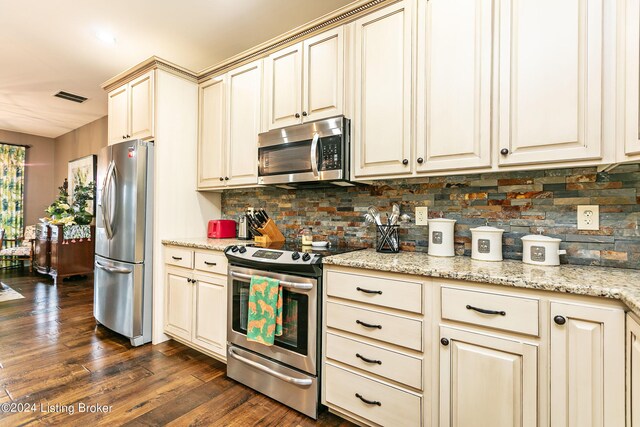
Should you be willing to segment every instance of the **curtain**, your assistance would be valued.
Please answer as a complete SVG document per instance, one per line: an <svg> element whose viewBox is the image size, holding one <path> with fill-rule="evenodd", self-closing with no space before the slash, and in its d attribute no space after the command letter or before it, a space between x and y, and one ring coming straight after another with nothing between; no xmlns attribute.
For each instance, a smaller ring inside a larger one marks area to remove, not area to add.
<svg viewBox="0 0 640 427"><path fill-rule="evenodd" d="M9 145L0 143L0 228L5 229L5 237L10 239L22 236L24 223L23 212L24 180L24 174L26 151L25 147Z"/></svg>

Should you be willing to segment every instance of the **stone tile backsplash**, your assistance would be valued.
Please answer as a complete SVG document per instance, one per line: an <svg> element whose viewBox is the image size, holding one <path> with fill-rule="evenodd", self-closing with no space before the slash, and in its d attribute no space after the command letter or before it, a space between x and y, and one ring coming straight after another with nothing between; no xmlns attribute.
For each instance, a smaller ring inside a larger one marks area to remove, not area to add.
<svg viewBox="0 0 640 427"><path fill-rule="evenodd" d="M470 256L471 228L487 224L504 229L503 256L509 259L522 259L522 235L541 233L563 239L561 246L568 254L560 257L562 263L609 266L640 269L640 164L620 165L609 172L598 172L596 168L550 169L546 170L491 173L381 181L368 186L299 190L286 190L268 187L225 191L222 196L222 211L225 218L235 219L249 206L265 208L288 239L296 238L300 227L312 227L313 234L352 245L375 247L376 227L364 223L363 214L371 204L382 212L390 212L392 202L400 204L402 213L409 213L413 219L416 206L429 206L429 218L442 216L457 220L455 228L456 254ZM400 228L401 250L427 252L429 227L410 224ZM600 229L596 231L577 231L576 205L600 204Z"/></svg>

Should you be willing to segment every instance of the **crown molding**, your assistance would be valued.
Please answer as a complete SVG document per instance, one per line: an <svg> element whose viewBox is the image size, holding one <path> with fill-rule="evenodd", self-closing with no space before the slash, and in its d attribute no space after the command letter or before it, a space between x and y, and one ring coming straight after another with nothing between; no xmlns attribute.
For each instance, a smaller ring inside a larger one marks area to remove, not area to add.
<svg viewBox="0 0 640 427"><path fill-rule="evenodd" d="M223 61L213 66L204 69L199 72L194 72L164 59L154 56L124 71L103 83L101 87L106 91L110 91L128 82L153 69L161 69L194 82L200 83L207 80L216 75L254 60L264 57L277 50L298 42L305 38L349 22L380 8L400 0L357 0L336 10L245 51Z"/></svg>
<svg viewBox="0 0 640 427"><path fill-rule="evenodd" d="M120 73L102 84L101 87L106 91L110 91L128 82L153 69L160 69L194 82L198 82L198 74L185 68L156 56L153 56L148 59Z"/></svg>

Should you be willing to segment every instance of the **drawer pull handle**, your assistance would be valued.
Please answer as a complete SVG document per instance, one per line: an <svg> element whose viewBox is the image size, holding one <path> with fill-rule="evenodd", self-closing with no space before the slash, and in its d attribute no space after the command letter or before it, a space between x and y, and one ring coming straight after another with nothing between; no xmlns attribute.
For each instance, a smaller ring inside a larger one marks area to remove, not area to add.
<svg viewBox="0 0 640 427"><path fill-rule="evenodd" d="M180 257L172 256L172 259L179 261L183 259L184 258Z"/></svg>
<svg viewBox="0 0 640 427"><path fill-rule="evenodd" d="M498 315L505 316L507 312L503 311L500 311L488 310L471 306L472 305L466 305L467 309L476 311L484 314L493 315Z"/></svg>
<svg viewBox="0 0 640 427"><path fill-rule="evenodd" d="M215 266L218 264L214 262L212 262L204 261L204 265L205 264L208 266Z"/></svg>
<svg viewBox="0 0 640 427"><path fill-rule="evenodd" d="M378 360L369 359L357 353L356 352L356 356L365 362L373 364L377 364L381 365L382 363L382 361Z"/></svg>
<svg viewBox="0 0 640 427"><path fill-rule="evenodd" d="M370 290L358 287L355 289L358 290L358 291L370 294L377 294L382 295L382 291L378 290Z"/></svg>
<svg viewBox="0 0 640 427"><path fill-rule="evenodd" d="M370 405L374 405L381 406L381 402L379 401L372 401L365 398L361 395L359 393L355 393L355 396L365 403Z"/></svg>
<svg viewBox="0 0 640 427"><path fill-rule="evenodd" d="M366 323L359 320L356 320L356 323L365 327L369 328L373 328L382 329L382 325L375 325Z"/></svg>

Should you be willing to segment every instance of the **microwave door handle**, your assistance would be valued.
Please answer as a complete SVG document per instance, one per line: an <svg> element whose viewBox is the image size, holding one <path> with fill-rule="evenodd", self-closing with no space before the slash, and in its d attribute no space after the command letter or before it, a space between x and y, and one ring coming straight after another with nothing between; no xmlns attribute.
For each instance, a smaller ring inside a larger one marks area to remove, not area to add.
<svg viewBox="0 0 640 427"><path fill-rule="evenodd" d="M319 134L316 132L313 137L310 150L310 154L312 171L315 177L319 176L318 168L317 153L317 148L319 140Z"/></svg>

